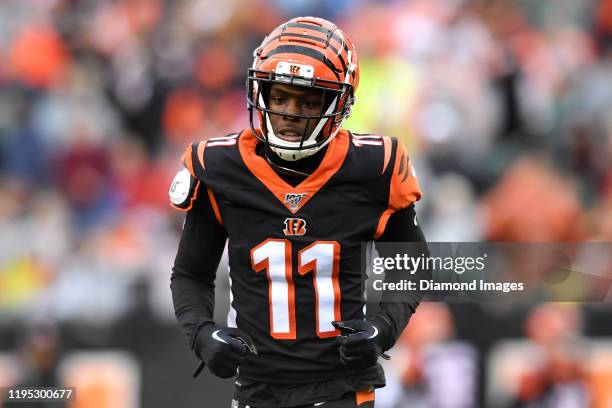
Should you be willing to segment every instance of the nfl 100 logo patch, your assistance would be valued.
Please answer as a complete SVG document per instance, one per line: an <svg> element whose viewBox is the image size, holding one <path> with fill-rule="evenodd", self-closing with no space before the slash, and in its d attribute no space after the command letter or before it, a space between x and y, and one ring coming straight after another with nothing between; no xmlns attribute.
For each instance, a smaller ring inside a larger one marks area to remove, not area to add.
<svg viewBox="0 0 612 408"><path fill-rule="evenodd" d="M307 194L305 193L286 193L285 196L284 203L289 204L289 206L291 210L298 210L303 199Z"/></svg>

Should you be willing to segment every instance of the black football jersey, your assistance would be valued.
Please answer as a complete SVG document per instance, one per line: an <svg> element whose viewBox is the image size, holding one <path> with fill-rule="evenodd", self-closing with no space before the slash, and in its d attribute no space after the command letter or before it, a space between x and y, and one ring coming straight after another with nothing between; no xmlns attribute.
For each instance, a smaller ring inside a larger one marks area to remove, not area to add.
<svg viewBox="0 0 612 408"><path fill-rule="evenodd" d="M335 336L340 334L330 323L335 320L364 319L364 309L361 260L361 245L382 235L389 216L396 210L407 207L421 197L413 166L403 147L395 138L373 135L356 135L343 130L331 141L322 162L312 174L295 187L285 182L255 150L258 140L250 129L237 134L190 144L183 157L183 163L195 181L187 199L182 199L184 210L200 194L207 194L212 203L217 221L227 230L231 287L231 309L228 321L252 337L259 355L249 355L240 367L240 376L251 380L275 383L301 383L319 381L355 374L340 363Z"/></svg>

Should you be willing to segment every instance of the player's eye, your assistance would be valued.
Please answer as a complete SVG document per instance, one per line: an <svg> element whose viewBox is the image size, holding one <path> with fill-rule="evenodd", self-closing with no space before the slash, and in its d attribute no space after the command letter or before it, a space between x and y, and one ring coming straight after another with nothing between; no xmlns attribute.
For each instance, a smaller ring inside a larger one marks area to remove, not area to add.
<svg viewBox="0 0 612 408"><path fill-rule="evenodd" d="M310 101L306 100L308 101L304 101L302 105L306 108L317 108L319 105L318 101Z"/></svg>
<svg viewBox="0 0 612 408"><path fill-rule="evenodd" d="M271 96L271 101L275 104L283 104L285 102L285 98L283 97L277 96L273 96L272 98Z"/></svg>

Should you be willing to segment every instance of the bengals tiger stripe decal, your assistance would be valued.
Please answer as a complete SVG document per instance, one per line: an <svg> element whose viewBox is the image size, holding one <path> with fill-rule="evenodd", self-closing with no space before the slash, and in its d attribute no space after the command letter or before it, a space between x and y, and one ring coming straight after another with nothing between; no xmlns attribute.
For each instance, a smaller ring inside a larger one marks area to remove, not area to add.
<svg viewBox="0 0 612 408"><path fill-rule="evenodd" d="M384 211L379 220L374 236L375 239L380 238L384 232L388 219L394 212L407 207L420 199L422 194L417 179L413 164L401 142L398 142L395 154L395 158L390 181L388 208Z"/></svg>

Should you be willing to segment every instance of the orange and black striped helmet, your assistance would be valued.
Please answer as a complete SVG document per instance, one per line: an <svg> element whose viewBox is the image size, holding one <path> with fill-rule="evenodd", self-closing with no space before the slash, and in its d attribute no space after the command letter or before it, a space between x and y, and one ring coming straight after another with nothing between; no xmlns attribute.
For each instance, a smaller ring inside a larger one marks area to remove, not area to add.
<svg viewBox="0 0 612 408"><path fill-rule="evenodd" d="M339 130L343 122L350 114L359 80L359 74L357 53L350 39L334 24L324 19L315 17L296 17L282 24L271 32L254 52L254 61L252 67L248 72L247 86L248 90L247 98L251 125L257 135L269 145L271 149L283 159L294 160L313 154L329 143ZM280 83L316 89L323 91L325 103L319 115L289 115L271 110L267 107L266 94L272 83ZM291 142L283 140L275 135L268 117L272 114L278 114L316 121L317 126L308 134L303 134L300 142ZM256 129L254 122L254 111L258 112L259 124Z"/></svg>

